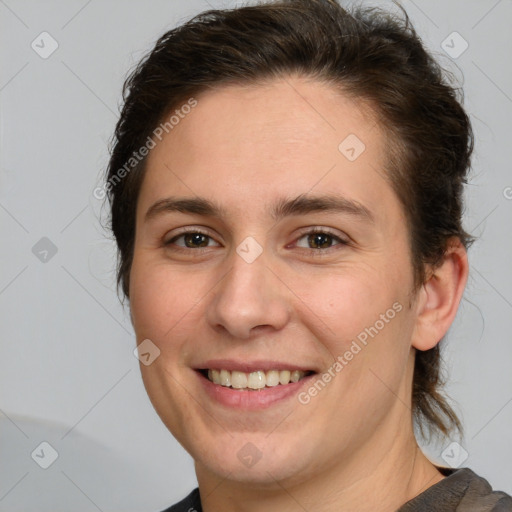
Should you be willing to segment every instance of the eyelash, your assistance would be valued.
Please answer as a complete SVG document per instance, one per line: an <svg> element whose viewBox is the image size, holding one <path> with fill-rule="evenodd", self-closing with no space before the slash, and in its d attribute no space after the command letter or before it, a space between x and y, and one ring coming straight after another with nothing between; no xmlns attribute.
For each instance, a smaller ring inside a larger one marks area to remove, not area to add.
<svg viewBox="0 0 512 512"><path fill-rule="evenodd" d="M294 243L301 239L310 235L319 234L327 235L332 238L333 242L338 242L338 243L330 247L324 249L320 248L299 248L316 256L322 256L339 246L348 246L349 242L329 230L325 228L314 228L304 232L298 237ZM199 234L213 240L213 237L206 232L198 228L183 231L164 243L166 247L174 244L180 238L189 234ZM184 252L188 252L193 249L196 252L201 252L209 249L211 247L203 247L191 248L180 246L175 246L174 250Z"/></svg>
<svg viewBox="0 0 512 512"><path fill-rule="evenodd" d="M325 249L320 248L316 249L312 248L300 248L316 256L321 256L325 255L336 249L337 246L348 246L349 242L328 229L324 228L313 228L309 230L302 233L297 239L295 243L299 240L305 237L316 234L321 234L328 235L332 239L333 243L338 241L338 243L329 247Z"/></svg>

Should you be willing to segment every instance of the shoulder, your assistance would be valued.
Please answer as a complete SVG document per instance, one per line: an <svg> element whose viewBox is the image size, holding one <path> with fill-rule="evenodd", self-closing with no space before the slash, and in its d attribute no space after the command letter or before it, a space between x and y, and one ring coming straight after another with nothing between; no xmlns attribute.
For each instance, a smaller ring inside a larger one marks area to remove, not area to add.
<svg viewBox="0 0 512 512"><path fill-rule="evenodd" d="M202 512L199 490L200 489L196 488L186 497L184 499L165 510L162 512Z"/></svg>
<svg viewBox="0 0 512 512"><path fill-rule="evenodd" d="M468 468L452 469L439 467L445 478L403 505L397 512L414 512L427 511L450 512L454 511L475 512L512 512L512 497L501 491L494 491L488 481L478 475Z"/></svg>

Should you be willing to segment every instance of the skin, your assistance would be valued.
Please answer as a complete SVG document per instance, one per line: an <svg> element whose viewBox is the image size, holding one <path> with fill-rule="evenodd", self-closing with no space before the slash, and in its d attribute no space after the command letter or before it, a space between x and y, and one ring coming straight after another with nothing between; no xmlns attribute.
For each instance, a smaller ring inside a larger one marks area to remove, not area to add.
<svg viewBox="0 0 512 512"><path fill-rule="evenodd" d="M317 81L292 76L253 86L226 86L197 95L198 105L151 151L138 203L133 264L130 275L130 307L137 340L150 339L162 353L150 366L141 365L143 380L154 407L170 431L194 458L204 511L302 510L329 511L392 511L444 477L421 452L414 438L411 417L411 391L415 351L431 348L443 337L453 320L468 276L465 249L453 239L442 265L432 270L426 283L413 293L413 272L404 211L385 176L386 131L377 124L370 108ZM204 392L194 367L210 358L230 358L238 360L272 359L305 366L322 374L349 349L355 338L397 302L403 307L306 406L294 397L260 411L243 411L217 404ZM268 213L273 203L303 195L308 197L336 194L367 208L373 217L344 212L321 211L283 217L277 221ZM171 196L181 198L207 198L225 209L220 217L169 211L145 219L147 211L158 201ZM337 148L350 133L363 141L367 149L352 163ZM264 250L256 260L248 264L235 250L250 235ZM206 248L186 247L180 228L199 229L208 235ZM262 455L251 468L242 464L236 453L250 441ZM312 227L328 231L325 248L311 245L306 234Z"/></svg>

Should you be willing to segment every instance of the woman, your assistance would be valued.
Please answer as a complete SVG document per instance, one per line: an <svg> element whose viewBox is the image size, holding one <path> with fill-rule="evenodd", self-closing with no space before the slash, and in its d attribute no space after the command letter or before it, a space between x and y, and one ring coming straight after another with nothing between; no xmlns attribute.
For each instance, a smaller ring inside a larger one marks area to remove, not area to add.
<svg viewBox="0 0 512 512"><path fill-rule="evenodd" d="M512 498L501 492L493 492L488 483L468 468L456 470L435 465L420 450L413 431L415 423L424 436L460 431L460 422L439 391L439 344L455 317L468 275L467 248L472 240L461 225L462 193L473 145L470 123L453 90L408 23L375 8L347 11L333 0L294 0L205 13L163 36L125 84L125 103L117 126L106 186L111 204L112 227L119 249L118 283L129 300L144 383L156 411L174 436L194 458L199 488L170 510L388 511L443 510L512 510Z"/></svg>

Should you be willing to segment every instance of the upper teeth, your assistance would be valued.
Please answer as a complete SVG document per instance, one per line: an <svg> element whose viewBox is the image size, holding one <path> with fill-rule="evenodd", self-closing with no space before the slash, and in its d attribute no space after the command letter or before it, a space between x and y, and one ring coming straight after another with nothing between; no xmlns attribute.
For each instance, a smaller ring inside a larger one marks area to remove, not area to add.
<svg viewBox="0 0 512 512"><path fill-rule="evenodd" d="M295 370L294 371L284 370L258 371L247 373L238 371L218 370L209 369L208 372L208 379L214 383L223 386L238 389L261 389L265 387L273 387L279 384L284 385L293 382L297 382L305 376L307 372Z"/></svg>

